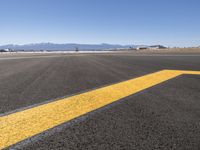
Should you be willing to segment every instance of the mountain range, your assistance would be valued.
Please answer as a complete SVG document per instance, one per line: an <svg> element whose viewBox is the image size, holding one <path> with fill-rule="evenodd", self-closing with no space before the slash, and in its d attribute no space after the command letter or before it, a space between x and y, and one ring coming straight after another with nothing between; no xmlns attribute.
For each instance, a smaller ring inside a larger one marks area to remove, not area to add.
<svg viewBox="0 0 200 150"><path fill-rule="evenodd" d="M97 50L114 49L121 49L130 48L130 47L134 48L137 46L133 45L128 45L110 44L104 44L106 43L100 44L80 44L70 43L64 44L46 43L35 43L37 44L33 44L17 45L10 44L8 45L4 45L0 46L0 49L4 49L21 50L27 51L32 50L45 50L54 51L59 50L57 51L62 51L69 50L67 51L79 49L80 50Z"/></svg>

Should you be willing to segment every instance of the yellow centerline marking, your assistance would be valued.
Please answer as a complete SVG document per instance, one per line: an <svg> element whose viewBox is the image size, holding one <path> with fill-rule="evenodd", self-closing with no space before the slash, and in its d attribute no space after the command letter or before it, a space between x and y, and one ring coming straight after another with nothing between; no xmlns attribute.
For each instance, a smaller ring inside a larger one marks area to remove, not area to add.
<svg viewBox="0 0 200 150"><path fill-rule="evenodd" d="M200 75L200 71L190 71L168 70L164 70L143 76L108 86L94 90L81 94L59 100L25 110L11 114L6 116L0 117L0 149L5 148L23 140L33 136L58 125L78 117L92 111L112 103L133 94L173 78L183 74L193 74Z"/></svg>

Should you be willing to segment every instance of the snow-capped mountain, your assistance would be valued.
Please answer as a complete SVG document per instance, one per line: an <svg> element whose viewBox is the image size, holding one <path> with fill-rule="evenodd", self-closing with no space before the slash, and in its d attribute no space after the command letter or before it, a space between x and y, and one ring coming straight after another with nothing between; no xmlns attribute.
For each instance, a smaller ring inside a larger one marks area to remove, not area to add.
<svg viewBox="0 0 200 150"><path fill-rule="evenodd" d="M21 50L54 50L63 50L61 51L68 50L74 50L78 48L80 50L98 50L113 49L124 48L137 47L133 45L127 45L109 44L80 44L70 43L64 44L46 43L37 43L35 44L17 45L12 45L14 44L0 46L0 49L4 49Z"/></svg>

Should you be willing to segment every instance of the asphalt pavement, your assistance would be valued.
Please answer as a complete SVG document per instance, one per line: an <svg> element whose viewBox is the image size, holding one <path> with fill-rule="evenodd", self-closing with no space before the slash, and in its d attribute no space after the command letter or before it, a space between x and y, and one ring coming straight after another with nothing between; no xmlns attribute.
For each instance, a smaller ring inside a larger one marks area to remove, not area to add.
<svg viewBox="0 0 200 150"><path fill-rule="evenodd" d="M119 101L105 107L96 110L78 118L60 125L33 137L29 138L10 147L10 149L107 149L145 149L200 149L200 76L196 75L183 75L125 98ZM28 56L14 56L0 57L0 114L3 116L46 103L64 97L74 95L109 85L138 77L165 69L176 70L185 70L200 71L200 55L180 55L166 54L152 55L150 54L136 55L129 53L109 53L107 54L63 54Z"/></svg>

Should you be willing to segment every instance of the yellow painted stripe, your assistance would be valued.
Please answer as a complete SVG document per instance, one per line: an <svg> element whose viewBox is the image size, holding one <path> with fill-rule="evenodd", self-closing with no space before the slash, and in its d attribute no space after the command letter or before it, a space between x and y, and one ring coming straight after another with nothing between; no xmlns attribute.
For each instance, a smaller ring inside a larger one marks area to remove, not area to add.
<svg viewBox="0 0 200 150"><path fill-rule="evenodd" d="M68 121L80 116L97 109L123 98L153 86L183 74L200 74L200 71L182 71L164 70L158 72L146 75L142 77L137 78L122 82L112 85L94 90L81 94L66 98L46 104L35 107L22 111L11 114L6 116L0 117L0 149L7 147L11 145L40 133L46 130L54 127L60 124Z"/></svg>

